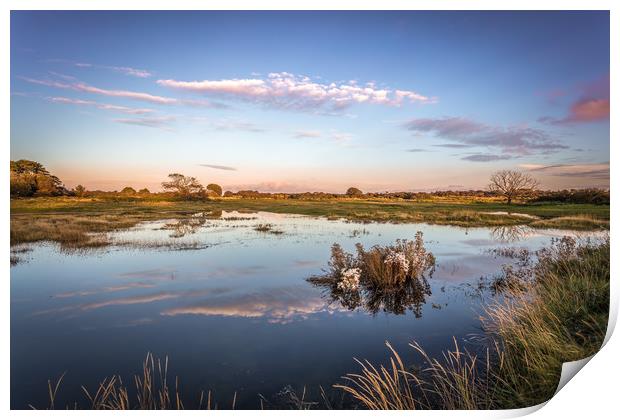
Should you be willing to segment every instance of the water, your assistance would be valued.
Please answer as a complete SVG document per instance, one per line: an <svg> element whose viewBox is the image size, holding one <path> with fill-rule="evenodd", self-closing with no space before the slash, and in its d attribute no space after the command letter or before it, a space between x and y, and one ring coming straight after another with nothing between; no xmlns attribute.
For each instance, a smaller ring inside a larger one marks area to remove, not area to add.
<svg viewBox="0 0 620 420"><path fill-rule="evenodd" d="M55 379L66 371L56 404L84 401L81 384L92 390L106 375L121 374L127 384L138 371L147 352L169 357L172 380L178 375L187 406L198 401L200 390L213 390L216 402L228 408L236 391L238 408L259 408L259 392L268 400L277 400L277 394L288 386L300 393L305 385L312 398L321 384L327 390L344 374L358 370L354 357L380 362L387 360L386 339L411 363L415 354L406 345L417 340L432 356L452 347L452 336L462 345L472 344L472 335L480 334L480 308L489 295L475 287L481 277L495 275L509 259L490 255L486 250L499 246L514 246L538 249L548 244L550 239L570 232L524 228L463 228L417 224L362 224L299 216L264 213L244 214L233 212L214 218L197 217L184 224L174 220L143 223L132 229L112 235L116 245L94 251L71 253L61 252L55 244L36 244L21 263L11 268L11 408L47 407L47 379ZM398 238L412 239L417 231L423 231L427 249L434 253L438 267L430 281L430 294L420 303L418 312L402 307L399 315L385 310L372 314L360 307L352 310L331 299L328 292L305 281L326 269L334 241L351 253L358 241L366 246L391 244ZM271 224L276 233L255 231L257 224Z"/></svg>

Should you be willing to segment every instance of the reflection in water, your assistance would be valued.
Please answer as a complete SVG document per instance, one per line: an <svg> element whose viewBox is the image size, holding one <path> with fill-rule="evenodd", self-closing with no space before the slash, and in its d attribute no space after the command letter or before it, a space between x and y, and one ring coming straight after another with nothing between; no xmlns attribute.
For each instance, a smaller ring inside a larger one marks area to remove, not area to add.
<svg viewBox="0 0 620 420"><path fill-rule="evenodd" d="M196 233L200 228L204 226L207 220L212 219L220 219L222 215L222 210L213 210L209 212L202 212L194 214L190 218L178 219L172 223L168 223L164 225L163 229L173 231L170 235L171 238L180 238L190 234Z"/></svg>
<svg viewBox="0 0 620 420"><path fill-rule="evenodd" d="M491 230L491 238L495 241L506 243L510 243L519 241L531 234L532 228L525 225L514 225L510 226L500 226L496 227Z"/></svg>
<svg viewBox="0 0 620 420"><path fill-rule="evenodd" d="M382 311L398 315L402 315L411 310L417 319L422 316L422 307L426 302L426 297L431 295L430 285L425 278L407 282L401 286L385 289L378 287L364 287L353 291L340 289L330 276L318 276L307 278L309 283L322 289L329 294L330 303L337 302L343 307L350 310L361 309L374 315Z"/></svg>
<svg viewBox="0 0 620 420"><path fill-rule="evenodd" d="M409 309L418 319L422 314L422 307L431 291L426 275L431 276L435 269L435 256L425 248L422 232L417 232L413 241L397 239L394 245L382 246L376 245L366 251L361 244L356 244L357 256L345 252L339 244L333 244L329 266L331 271L327 275L309 278L308 282L327 291L333 301L337 301L344 307L351 310L361 308L373 315L381 311L399 315L405 314Z"/></svg>
<svg viewBox="0 0 620 420"><path fill-rule="evenodd" d="M264 318L270 323L284 324L297 319L305 319L312 314L325 311L331 311L321 297L310 296L301 289L286 288L284 289L276 289L238 296L230 296L218 299L213 299L200 303L165 310L160 313L165 316L190 315L217 316L251 318Z"/></svg>

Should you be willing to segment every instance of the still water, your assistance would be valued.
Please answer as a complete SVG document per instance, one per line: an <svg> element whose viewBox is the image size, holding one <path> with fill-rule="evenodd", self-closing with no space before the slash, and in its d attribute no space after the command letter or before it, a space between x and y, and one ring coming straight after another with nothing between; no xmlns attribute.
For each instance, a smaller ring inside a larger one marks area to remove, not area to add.
<svg viewBox="0 0 620 420"><path fill-rule="evenodd" d="M200 390L210 390L221 407L230 407L235 391L237 408L259 408L259 394L272 401L287 387L301 393L305 385L311 398L320 385L327 390L346 373L358 371L354 357L380 363L387 359L386 339L405 357L415 357L406 344L417 340L432 357L451 347L454 336L461 345L475 345L474 336L481 333L479 318L483 304L494 297L477 287L479 280L497 274L509 259L492 255L487 250L504 245L538 249L549 244L551 238L565 235L571 232L523 228L462 228L421 224L366 224L290 215L225 213L214 217L198 216L187 221L168 220L143 223L131 229L111 234L114 245L98 250L66 253L53 244L34 244L21 263L11 268L11 408L47 407L47 379L56 379L66 371L57 399L57 406L76 401L86 407L81 385L93 390L101 379L119 373L129 385L148 351L169 359L169 377L178 376L186 406L198 401ZM339 243L346 251L354 252L356 242L367 247L392 244L396 239L412 239L417 231L423 232L427 250L435 255L438 267L430 280L430 292L414 309L408 307L381 309L372 313L362 307L349 309L306 280L326 270L332 243ZM256 231L259 224L270 224L271 231Z"/></svg>

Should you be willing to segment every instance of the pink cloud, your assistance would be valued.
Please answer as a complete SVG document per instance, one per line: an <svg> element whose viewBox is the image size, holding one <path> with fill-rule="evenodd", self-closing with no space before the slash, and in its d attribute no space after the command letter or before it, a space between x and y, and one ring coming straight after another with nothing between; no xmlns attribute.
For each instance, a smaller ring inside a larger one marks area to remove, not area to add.
<svg viewBox="0 0 620 420"><path fill-rule="evenodd" d="M95 107L99 109L137 115L145 114L154 112L154 110L146 108L134 108L116 105L101 103L85 100L62 97L51 97L47 98L50 102L64 104L68 104L82 106L91 106Z"/></svg>
<svg viewBox="0 0 620 420"><path fill-rule="evenodd" d="M575 103L571 106L570 115L565 119L569 122L586 122L599 121L609 119L610 113L610 99L585 99Z"/></svg>
<svg viewBox="0 0 620 420"><path fill-rule="evenodd" d="M608 120L610 116L610 81L609 74L608 74L590 83L585 84L580 87L581 95L579 99L572 103L569 110L568 115L562 118L555 118L546 116L539 119L540 122L558 125L566 124L585 123L604 121Z"/></svg>
<svg viewBox="0 0 620 420"><path fill-rule="evenodd" d="M364 103L397 106L407 103L430 103L436 100L412 91L402 90L378 89L373 82L360 87L355 80L339 84L333 83L318 83L305 76L299 76L284 72L281 73L270 73L266 79L232 79L195 81L157 80L158 85L174 89L190 91L195 93L221 95L281 108L294 109L302 109L326 107L338 110L354 104Z"/></svg>

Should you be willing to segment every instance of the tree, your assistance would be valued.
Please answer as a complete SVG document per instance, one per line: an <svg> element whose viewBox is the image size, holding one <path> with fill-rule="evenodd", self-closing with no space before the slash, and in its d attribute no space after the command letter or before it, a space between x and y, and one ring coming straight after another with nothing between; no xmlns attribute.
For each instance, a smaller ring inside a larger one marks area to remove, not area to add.
<svg viewBox="0 0 620 420"><path fill-rule="evenodd" d="M134 188L127 186L122 189L120 193L126 195L134 195L136 194L136 190Z"/></svg>
<svg viewBox="0 0 620 420"><path fill-rule="evenodd" d="M147 188L143 188L139 190L138 193L142 195L146 195L150 194L150 192Z"/></svg>
<svg viewBox="0 0 620 420"><path fill-rule="evenodd" d="M538 181L529 175L522 172L509 170L502 170L493 174L490 179L489 190L492 192L503 195L507 199L507 204L511 204L512 200L527 192L533 191L538 185Z"/></svg>
<svg viewBox="0 0 620 420"><path fill-rule="evenodd" d="M199 194L204 191L204 187L200 184L196 178L187 176L177 173L168 174L170 180L166 182L162 182L162 188L167 191L172 192L177 195L185 198L189 198L193 195Z"/></svg>
<svg viewBox="0 0 620 420"><path fill-rule="evenodd" d="M208 192L209 191L215 193L218 197L221 196L222 196L222 191L223 191L221 186L217 184L211 183L209 184L208 184L206 188Z"/></svg>
<svg viewBox="0 0 620 420"><path fill-rule="evenodd" d="M22 160L10 161L10 187L11 195L21 197L39 196L60 195L68 193L58 178L50 173L43 165L34 161Z"/></svg>
<svg viewBox="0 0 620 420"><path fill-rule="evenodd" d="M74 191L75 195L79 197L83 197L86 191L85 187L80 184L76 186L73 191Z"/></svg>
<svg viewBox="0 0 620 420"><path fill-rule="evenodd" d="M359 196L363 195L363 192L359 189L355 187L351 187L347 189L346 194L346 195L351 196Z"/></svg>

